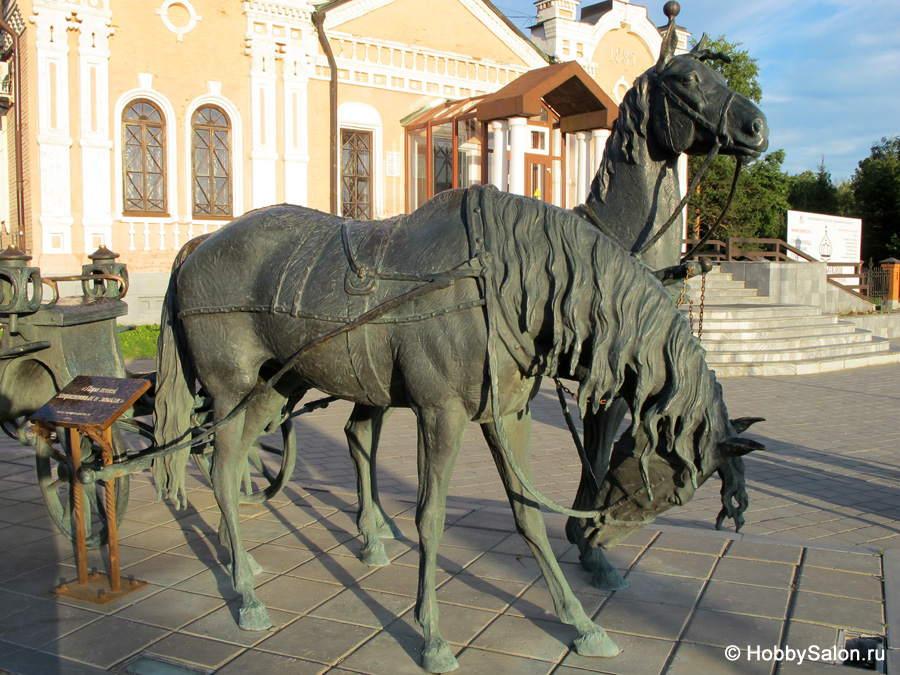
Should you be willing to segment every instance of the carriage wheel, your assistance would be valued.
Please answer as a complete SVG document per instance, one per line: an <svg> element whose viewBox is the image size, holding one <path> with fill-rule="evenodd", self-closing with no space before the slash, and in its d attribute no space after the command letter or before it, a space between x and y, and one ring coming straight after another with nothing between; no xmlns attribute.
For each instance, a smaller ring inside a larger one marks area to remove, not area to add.
<svg viewBox="0 0 900 675"><path fill-rule="evenodd" d="M48 512L61 533L75 540L75 532L72 515L74 505L71 479L72 465L67 459L58 455L44 439L38 438L36 445L36 469L39 487ZM106 481L97 481L93 484L83 486L86 541L87 548L96 549L106 544L108 539L107 518L105 507ZM130 476L115 478L116 522L120 526L127 508L130 483ZM90 461L96 449L88 438L82 437L81 442L82 461ZM117 455L123 446L121 436L113 429L113 445Z"/></svg>
<svg viewBox="0 0 900 675"><path fill-rule="evenodd" d="M243 505L258 504L273 497L280 492L290 479L295 466L297 447L296 436L291 418L287 419L280 426L282 444L280 448L269 443L257 441L249 450L247 466L242 479L239 503ZM193 459L207 481L212 482L213 454L206 452L192 454ZM211 449L208 444L205 449Z"/></svg>

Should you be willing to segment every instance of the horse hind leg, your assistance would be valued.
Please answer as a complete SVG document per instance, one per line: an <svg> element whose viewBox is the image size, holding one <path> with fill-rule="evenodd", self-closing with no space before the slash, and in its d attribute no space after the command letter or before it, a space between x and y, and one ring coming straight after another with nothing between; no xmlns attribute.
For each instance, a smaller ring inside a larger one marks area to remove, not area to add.
<svg viewBox="0 0 900 675"><path fill-rule="evenodd" d="M554 602L555 610L561 621L574 627L579 634L575 641L575 650L579 655L609 657L619 654L619 649L602 628L593 622L587 615L565 579L549 543L543 518L537 503L530 499L523 485L513 471L497 430L493 423L482 424L482 430L504 484L515 519L517 530L531 550L543 574ZM528 412L508 414L502 418L504 430L507 434L507 443L513 457L526 477L531 476L529 454L531 418Z"/></svg>
<svg viewBox="0 0 900 675"><path fill-rule="evenodd" d="M215 459L212 474L213 489L221 513L228 544L231 550L231 572L233 587L243 597L239 618L239 626L245 630L265 630L272 626L272 622L265 607L255 594L253 576L254 562L246 550L240 533L239 514L238 510L240 485L247 459L249 445L264 428L264 411L273 405L272 397L265 391L263 400L254 401L249 416L247 411L242 411L216 429L214 445ZM233 411L246 392L233 392L231 396L214 397L215 420L220 420Z"/></svg>
<svg viewBox="0 0 900 675"><path fill-rule="evenodd" d="M345 427L345 433L356 473L357 480L358 500L357 526L364 543L359 555L362 562L373 567L389 565L389 561L380 538L397 538L402 535L392 520L388 517L380 503L378 492L375 459L381 431L384 422L392 409L367 406L357 404L354 408Z"/></svg>

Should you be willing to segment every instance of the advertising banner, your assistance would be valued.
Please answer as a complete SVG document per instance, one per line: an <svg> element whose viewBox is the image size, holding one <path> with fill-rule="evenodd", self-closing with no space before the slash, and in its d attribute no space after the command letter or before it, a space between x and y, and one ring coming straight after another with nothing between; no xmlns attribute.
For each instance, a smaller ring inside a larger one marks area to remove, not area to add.
<svg viewBox="0 0 900 675"><path fill-rule="evenodd" d="M862 220L788 210L787 215L787 243L803 251L816 259L830 264L843 263L859 263ZM790 254L793 259L798 259L796 255Z"/></svg>

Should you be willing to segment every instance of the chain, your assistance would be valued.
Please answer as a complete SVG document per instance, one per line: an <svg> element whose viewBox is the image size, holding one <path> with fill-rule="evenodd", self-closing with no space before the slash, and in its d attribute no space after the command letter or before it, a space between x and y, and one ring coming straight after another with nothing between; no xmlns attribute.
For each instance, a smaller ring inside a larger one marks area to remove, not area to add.
<svg viewBox="0 0 900 675"><path fill-rule="evenodd" d="M680 309L681 305L683 304L688 287L689 275L686 275L684 281L680 294L676 302L676 308Z"/></svg>
<svg viewBox="0 0 900 675"><path fill-rule="evenodd" d="M703 322L705 302L706 279L706 275L703 275L701 285L701 297L699 313L698 328L698 332L697 337L699 341L702 335L703 329Z"/></svg>
<svg viewBox="0 0 900 675"><path fill-rule="evenodd" d="M552 377L558 388L563 390L564 392L568 394L577 402L579 398L578 393L574 392L564 385L558 377ZM600 399L600 405L604 405L607 403L607 399Z"/></svg>
<svg viewBox="0 0 900 675"><path fill-rule="evenodd" d="M693 335L693 326L694 322L693 317L693 299L688 297L689 307L689 321L690 331Z"/></svg>

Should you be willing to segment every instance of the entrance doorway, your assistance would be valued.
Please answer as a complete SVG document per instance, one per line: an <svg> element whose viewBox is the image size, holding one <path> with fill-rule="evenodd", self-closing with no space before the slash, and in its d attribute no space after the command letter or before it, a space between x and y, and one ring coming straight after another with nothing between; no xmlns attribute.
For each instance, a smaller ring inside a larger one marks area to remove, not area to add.
<svg viewBox="0 0 900 675"><path fill-rule="evenodd" d="M552 179L551 158L543 155L526 154L525 158L526 168L526 195L539 199L552 204Z"/></svg>

